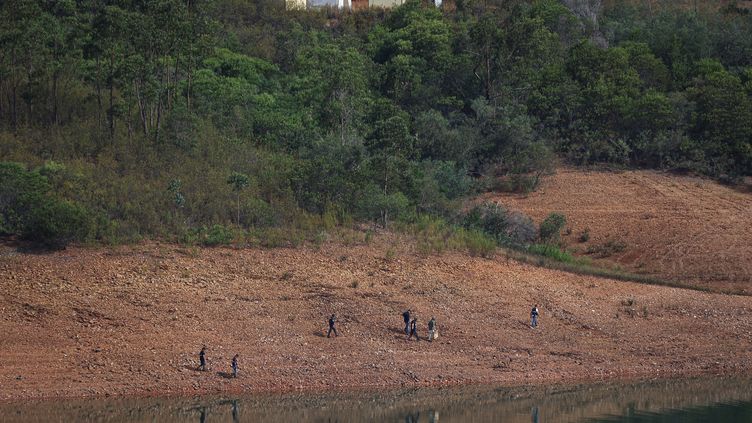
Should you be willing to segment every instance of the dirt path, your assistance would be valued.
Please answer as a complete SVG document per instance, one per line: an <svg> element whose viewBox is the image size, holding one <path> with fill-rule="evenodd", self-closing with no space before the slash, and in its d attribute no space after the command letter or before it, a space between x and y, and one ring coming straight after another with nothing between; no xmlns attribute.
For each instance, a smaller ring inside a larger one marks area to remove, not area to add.
<svg viewBox="0 0 752 423"><path fill-rule="evenodd" d="M603 256L634 272L650 274L679 282L752 294L752 194L740 192L706 179L675 176L653 171L593 172L563 168L552 176L545 179L539 191L526 195L494 194L484 197L531 216L538 223L551 212L564 212L572 232L565 240L569 248L582 255L588 255L597 259ZM582 243L578 239L585 229L589 230L590 240ZM610 248L604 247L609 242L623 247Z"/></svg>
<svg viewBox="0 0 752 423"><path fill-rule="evenodd" d="M731 296L583 277L497 259L469 258L458 253L422 258L397 240L380 238L374 244L351 246L325 245L320 249L188 249L171 245L146 245L97 250L75 248L47 255L19 254L8 248L0 249L0 361L0 399L131 394L144 395L246 391L250 392L480 383L520 384L711 373L749 373L752 368L752 297ZM400 313L409 306L418 313L422 334L431 315L436 317L443 336L435 343L404 340ZM337 312L343 336L333 339L324 338L325 318L331 312ZM530 307L535 302L541 305L541 325L536 331L526 326ZM235 380L224 377L233 354L240 353L241 377ZM200 345L207 344L210 372L195 372ZM397 244L397 256L387 260L385 252Z"/></svg>

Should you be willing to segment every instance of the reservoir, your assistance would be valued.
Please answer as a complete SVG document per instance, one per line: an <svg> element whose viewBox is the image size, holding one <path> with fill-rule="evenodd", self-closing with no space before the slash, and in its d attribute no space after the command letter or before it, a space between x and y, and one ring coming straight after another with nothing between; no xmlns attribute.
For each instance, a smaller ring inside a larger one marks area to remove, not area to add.
<svg viewBox="0 0 752 423"><path fill-rule="evenodd" d="M344 393L229 396L83 400L29 401L0 404L0 420L7 422L195 422L199 423L216 422L397 422L401 423L476 422L563 422L611 423L632 422L638 423L661 422L752 422L752 379L698 379L628 383L606 383L574 386L522 387L474 387L431 389L411 389L381 392L350 392Z"/></svg>

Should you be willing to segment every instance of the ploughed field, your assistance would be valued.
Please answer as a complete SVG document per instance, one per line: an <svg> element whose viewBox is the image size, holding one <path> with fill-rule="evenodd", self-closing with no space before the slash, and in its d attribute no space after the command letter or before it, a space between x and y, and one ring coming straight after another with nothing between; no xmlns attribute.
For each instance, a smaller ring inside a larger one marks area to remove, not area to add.
<svg viewBox="0 0 752 423"><path fill-rule="evenodd" d="M629 171L619 172L587 171L563 168L554 175L543 179L540 190L526 195L493 193L486 195L484 199L498 202L510 209L520 211L530 216L538 223L552 211L565 214L570 233L563 238L567 248L579 255L591 257L595 261L614 263L631 272L653 275L682 284L732 292L752 294L752 193L719 184L704 178L671 175L654 171ZM580 238L586 229L590 239L584 243Z"/></svg>
<svg viewBox="0 0 752 423"><path fill-rule="evenodd" d="M225 392L264 392L485 383L515 385L614 379L665 377L705 373L749 374L752 369L752 298L617 281L534 267L501 258L472 258L455 252L431 257L417 254L406 240L386 233L367 245L324 244L320 249L196 249L156 243L97 249L74 248L49 254L23 254L9 247L0 247L0 362L0 399L131 394L140 395ZM408 307L418 314L421 337L431 316L435 316L442 335L436 342L404 340L401 312ZM326 316L337 312L341 337L325 338ZM195 371L200 345L208 346L209 372ZM538 329L528 327L529 310L537 302L542 313ZM228 379L231 357L239 352L240 378Z"/></svg>

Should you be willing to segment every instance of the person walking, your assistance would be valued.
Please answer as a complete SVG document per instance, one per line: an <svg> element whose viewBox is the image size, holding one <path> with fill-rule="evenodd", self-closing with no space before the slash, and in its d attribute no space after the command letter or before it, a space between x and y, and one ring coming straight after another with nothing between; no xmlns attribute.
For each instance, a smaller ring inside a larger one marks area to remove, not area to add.
<svg viewBox="0 0 752 423"><path fill-rule="evenodd" d="M233 358L231 363L232 371L233 378L237 378L238 368L238 360L239 354L235 354Z"/></svg>
<svg viewBox="0 0 752 423"><path fill-rule="evenodd" d="M338 335L338 333L335 327L336 319L337 321L335 314L332 314L328 320L329 329L328 330L327 337L328 339L333 331L335 335L336 338Z"/></svg>
<svg viewBox="0 0 752 423"><path fill-rule="evenodd" d="M533 328L537 327L538 323L538 319L539 313L538 306L539 305L535 304L531 311L531 322L530 326Z"/></svg>
<svg viewBox="0 0 752 423"><path fill-rule="evenodd" d="M410 323L410 327L409 325L410 331L410 335L409 333L408 340L410 340L414 335L417 341L419 338L417 332L417 321L418 321L417 317L413 317L412 321Z"/></svg>
<svg viewBox="0 0 752 423"><path fill-rule="evenodd" d="M206 346L204 345L200 351L199 354L199 359L200 363L198 369L202 371L206 371Z"/></svg>
<svg viewBox="0 0 752 423"><path fill-rule="evenodd" d="M409 328L411 317L411 311L409 308L407 311L403 312L403 318L405 325L405 334L409 336Z"/></svg>
<svg viewBox="0 0 752 423"><path fill-rule="evenodd" d="M436 322L435 317L432 317L430 321L428 323L428 340L431 341L438 338L438 330L436 326Z"/></svg>

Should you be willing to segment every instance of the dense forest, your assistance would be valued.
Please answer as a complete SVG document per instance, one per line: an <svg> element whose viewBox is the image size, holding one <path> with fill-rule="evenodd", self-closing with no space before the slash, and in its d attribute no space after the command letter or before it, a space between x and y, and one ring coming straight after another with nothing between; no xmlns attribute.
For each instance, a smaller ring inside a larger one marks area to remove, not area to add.
<svg viewBox="0 0 752 423"><path fill-rule="evenodd" d="M752 14L734 4L700 10L673 6L673 2L618 2L591 10L591 18L557 0L457 0L455 10L445 10L414 0L392 10L341 11L329 9L287 11L279 0L5 0L0 6L0 233L19 236L56 246L72 241L126 242L149 236L214 244L240 237L269 239L292 227L320 236L320 229L356 222L416 222L427 216L454 223L478 221L479 209L461 217L462 199L484 189L530 191L561 159L575 165L605 164L695 172L731 182L752 173Z"/></svg>

